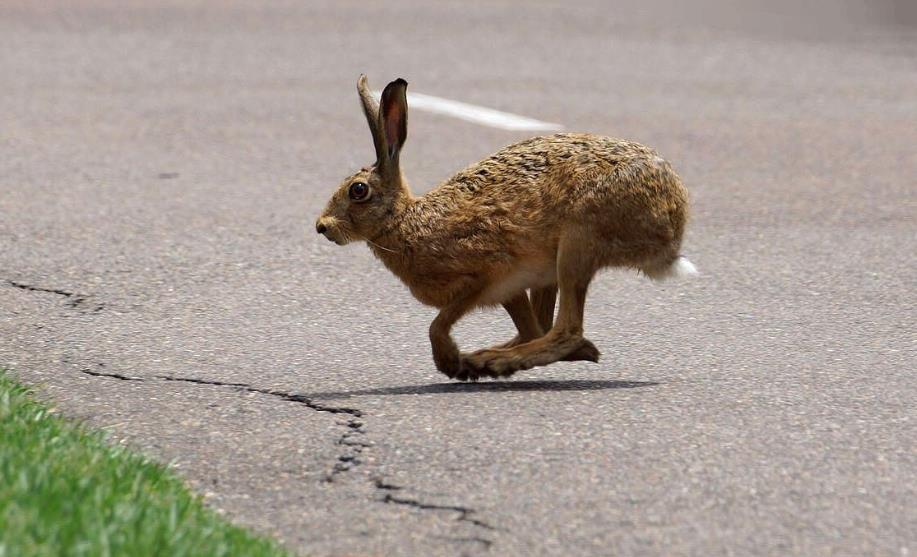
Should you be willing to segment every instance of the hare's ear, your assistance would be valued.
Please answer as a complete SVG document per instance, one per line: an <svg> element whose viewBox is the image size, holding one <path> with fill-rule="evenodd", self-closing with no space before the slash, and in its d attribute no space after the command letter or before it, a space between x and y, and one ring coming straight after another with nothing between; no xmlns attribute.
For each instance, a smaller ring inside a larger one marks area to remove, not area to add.
<svg viewBox="0 0 917 557"><path fill-rule="evenodd" d="M407 136L407 110L406 89L408 84L404 79L398 78L387 85L382 94L379 115L379 127L382 133L384 152L379 154L379 164L390 171L398 169L399 154Z"/></svg>
<svg viewBox="0 0 917 557"><path fill-rule="evenodd" d="M362 106L373 140L377 158L377 163L381 162L381 158L385 151L384 144L384 140L379 122L379 107L369 88L366 76L362 74L358 80L357 87Z"/></svg>

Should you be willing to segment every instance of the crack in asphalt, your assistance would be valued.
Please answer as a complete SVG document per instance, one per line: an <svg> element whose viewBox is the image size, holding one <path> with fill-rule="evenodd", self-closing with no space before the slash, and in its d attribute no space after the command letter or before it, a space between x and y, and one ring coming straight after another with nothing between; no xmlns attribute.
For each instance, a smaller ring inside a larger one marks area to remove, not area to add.
<svg viewBox="0 0 917 557"><path fill-rule="evenodd" d="M160 375L156 378L168 381L183 382L204 385L229 387L245 391L273 396L283 400L304 405L315 411L336 414L344 414L352 416L344 425L347 429L338 440L337 444L344 447L344 451L339 455L331 470L326 474L324 480L329 483L334 482L337 476L354 468L363 463L359 455L372 444L358 439L365 434L363 421L359 420L363 415L362 411L355 408L331 406L318 403L303 395L289 393L271 389L258 388L246 383L238 383L182 377Z"/></svg>
<svg viewBox="0 0 917 557"><path fill-rule="evenodd" d="M361 440L365 434L362 411L356 408L332 406L320 404L305 396L272 389L258 388L246 383L242 383L163 375L157 375L152 378L167 381L233 388L242 391L262 394L301 404L315 411L336 414L344 414L351 417L341 424L347 428L336 442L346 450L337 457L337 461L324 479L327 483L333 483L338 475L348 471L362 464L361 456L364 451L372 447L371 443ZM443 505L424 502L416 499L394 495L393 492L403 491L404 487L388 483L377 477L373 481L376 489L385 492L384 496L377 501L387 504L400 505L426 511L444 511L458 514L456 520L493 532L499 529L485 521L474 517L477 511L471 508L459 505ZM145 378L127 376L122 374L82 369L82 373L95 377L111 378L123 381L147 381ZM494 540L478 536L443 538L451 541L466 543L477 543L488 549L495 544Z"/></svg>
<svg viewBox="0 0 917 557"><path fill-rule="evenodd" d="M471 517L478 511L467 507L455 505L441 505L426 503L413 499L394 496L390 492L404 490L404 487L385 482L382 478L375 478L374 483L377 489L389 492L379 501L383 503L408 506L422 510L444 511L451 511L459 513L457 520L465 522L494 532L499 529L484 521ZM474 542L482 544L488 549L496 542L486 538L474 536L466 537L443 537L447 540L459 542Z"/></svg>
<svg viewBox="0 0 917 557"><path fill-rule="evenodd" d="M134 377L126 376L121 374L113 373L107 373L103 372L93 371L89 369L82 369L81 372L87 375L98 377L103 377L112 378L124 381L136 381L143 382L145 379Z"/></svg>
<svg viewBox="0 0 917 557"><path fill-rule="evenodd" d="M494 545L494 541L492 540L476 536L452 537L445 536L441 536L436 538L451 542L466 543L478 543L482 545L487 549Z"/></svg>
<svg viewBox="0 0 917 557"><path fill-rule="evenodd" d="M408 506L422 510L443 511L455 512L459 514L457 518L458 521L466 522L487 530L494 531L498 529L483 520L472 518L477 511L467 507L456 505L442 505L422 502L415 499L405 498L395 496L387 492L380 502L388 504L394 504Z"/></svg>
<svg viewBox="0 0 917 557"><path fill-rule="evenodd" d="M374 483L376 488L382 490L387 490L396 491L404 489L400 486L399 486L385 482L382 478L375 478Z"/></svg>
<svg viewBox="0 0 917 557"><path fill-rule="evenodd" d="M200 385L227 387L247 392L262 394L279 398L286 401L301 404L315 411L336 414L345 414L352 417L344 425L347 429L339 438L336 443L344 448L332 468L324 478L326 482L333 482L338 475L359 466L363 462L360 457L364 450L369 448L373 445L359 438L365 434L364 425L360 419L363 415L361 410L353 408L331 406L317 403L305 396L271 389L258 388L246 383L228 382L195 378L162 375L158 375L153 378L167 381L188 383ZM121 374L84 369L80 371L89 376L111 378L123 381L135 381L144 382L144 378L132 377ZM104 368L104 363L98 366Z"/></svg>
<svg viewBox="0 0 917 557"><path fill-rule="evenodd" d="M337 444L343 446L345 451L338 455L337 461L325 477L326 482L332 483L338 475L354 468L364 463L359 456L372 445L358 438L365 434L363 422L357 419L363 417L363 412L355 408L349 408L345 406L331 406L320 404L305 396L272 389L261 389L245 383L234 383L189 377L177 377L173 375L156 375L157 379L223 387L229 387L251 393L256 393L276 397L286 401L301 404L317 412L326 412L332 414L346 414L352 416L344 425L348 429L337 439Z"/></svg>
<svg viewBox="0 0 917 557"><path fill-rule="evenodd" d="M83 309L87 312L99 312L104 308L104 304L96 304L90 308L86 308L82 305L90 298L87 296L60 289L40 287L8 279L5 281L11 286L18 289L30 292L37 292L55 294L67 298L66 306L75 309Z"/></svg>
<svg viewBox="0 0 917 557"><path fill-rule="evenodd" d="M317 403L303 395L289 393L277 390L258 388L246 383L237 383L172 376L158 375L156 378L168 381L183 382L205 385L233 387L248 392L258 393L273 396L288 401L302 404L316 411L337 414L347 414L358 418L363 416L361 411L354 408L329 406Z"/></svg>
<svg viewBox="0 0 917 557"><path fill-rule="evenodd" d="M362 464L361 456L364 450L372 447L372 444L360 439L365 433L363 422L355 418L351 418L346 422L347 431L344 432L338 440L337 444L345 447L345 452L338 456L338 460L330 472L325 476L325 481L330 483L335 481L337 475Z"/></svg>

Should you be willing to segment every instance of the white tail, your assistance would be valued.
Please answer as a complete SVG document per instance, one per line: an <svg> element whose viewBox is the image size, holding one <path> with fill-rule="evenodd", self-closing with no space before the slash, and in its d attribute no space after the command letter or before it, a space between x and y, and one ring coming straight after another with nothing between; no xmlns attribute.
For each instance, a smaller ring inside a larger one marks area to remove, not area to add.
<svg viewBox="0 0 917 557"><path fill-rule="evenodd" d="M678 256L668 264L660 267L646 268L642 269L645 274L653 280L661 281L676 278L688 277L698 275L698 272L693 263L683 256Z"/></svg>

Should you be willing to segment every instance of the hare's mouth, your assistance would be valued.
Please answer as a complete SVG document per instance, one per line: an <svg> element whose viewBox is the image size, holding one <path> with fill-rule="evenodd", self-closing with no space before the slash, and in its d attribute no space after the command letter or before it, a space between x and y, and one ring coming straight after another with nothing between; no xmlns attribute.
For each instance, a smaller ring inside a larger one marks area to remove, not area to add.
<svg viewBox="0 0 917 557"><path fill-rule="evenodd" d="M321 233L324 236L330 241L338 245L342 246L348 244L351 240L348 234L344 231L338 228L329 228Z"/></svg>
<svg viewBox="0 0 917 557"><path fill-rule="evenodd" d="M322 233L328 240L338 245L344 245L347 243L344 239L332 234L330 231L327 231Z"/></svg>

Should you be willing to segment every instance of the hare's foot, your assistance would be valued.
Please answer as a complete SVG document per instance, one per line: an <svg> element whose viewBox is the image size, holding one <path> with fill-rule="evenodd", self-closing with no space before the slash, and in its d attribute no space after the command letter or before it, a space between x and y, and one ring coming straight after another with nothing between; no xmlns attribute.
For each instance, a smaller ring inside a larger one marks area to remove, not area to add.
<svg viewBox="0 0 917 557"><path fill-rule="evenodd" d="M483 377L497 378L498 374L488 369L483 368L468 360L469 355L460 353L452 342L445 342L434 345L434 361L437 369L451 379L456 379L460 381L477 381ZM506 350L503 346L514 346L520 343L516 338L504 344L487 350L493 351Z"/></svg>
<svg viewBox="0 0 917 557"><path fill-rule="evenodd" d="M463 365L458 352L457 351L453 353L442 353L438 354L434 351L434 362L438 370L450 378L455 378L462 373Z"/></svg>
<svg viewBox="0 0 917 557"><path fill-rule="evenodd" d="M503 364L514 359L514 348L503 348L495 347L476 351L472 353L463 355L463 359L465 366L478 376L506 377L511 375L522 367L504 365Z"/></svg>
<svg viewBox="0 0 917 557"><path fill-rule="evenodd" d="M485 368L482 368L473 361L468 360L469 357L484 352L506 350L524 343L525 341L518 335L509 341L481 350L476 351L470 355L462 353L461 357L462 363L461 370L453 375L447 375L451 378L457 379L461 381L470 381L475 382L484 377L498 378L500 375ZM588 359L588 354L584 353L578 355L575 359ZM570 357L575 357L572 353Z"/></svg>
<svg viewBox="0 0 917 557"><path fill-rule="evenodd" d="M461 354L457 351L434 353L434 361L438 370L451 379L476 382L483 377L498 377L492 372L469 363L465 354Z"/></svg>
<svg viewBox="0 0 917 557"><path fill-rule="evenodd" d="M598 362L600 356L600 352L591 341L584 339L582 345L569 354L560 359L564 361L583 361ZM471 362L466 362L465 367L474 366L477 360L477 356L485 352L489 352L513 348L527 342L518 335L509 341L484 349L476 351L470 355L462 354L463 359L467 359L469 356L474 357ZM535 339L527 339L530 341Z"/></svg>
<svg viewBox="0 0 917 557"><path fill-rule="evenodd" d="M512 348L494 349L485 349L463 356L464 364L474 369L478 374L503 377L511 375L517 371L545 365L561 360L598 362L599 352L591 342L580 336L553 337L549 335Z"/></svg>
<svg viewBox="0 0 917 557"><path fill-rule="evenodd" d="M601 353L589 339L583 339L583 344L578 348L569 354L560 359L563 361L589 361L594 363L598 363Z"/></svg>
<svg viewBox="0 0 917 557"><path fill-rule="evenodd" d="M499 377L499 375L489 370L478 367L468 362L466 354L461 354L462 366L460 371L450 378L465 382L476 382L485 377L495 378Z"/></svg>

